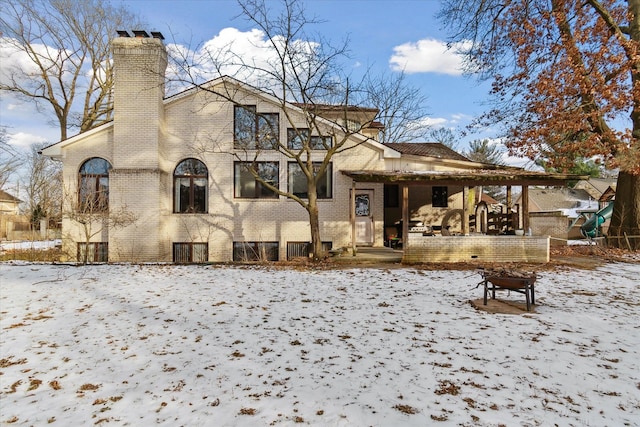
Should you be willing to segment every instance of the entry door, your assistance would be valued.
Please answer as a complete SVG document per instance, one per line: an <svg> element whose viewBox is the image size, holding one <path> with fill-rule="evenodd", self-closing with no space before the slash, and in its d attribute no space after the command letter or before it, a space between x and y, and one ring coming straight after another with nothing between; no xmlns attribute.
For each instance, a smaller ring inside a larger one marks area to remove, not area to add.
<svg viewBox="0 0 640 427"><path fill-rule="evenodd" d="M356 241L356 245L369 246L373 245L374 241L374 231L372 210L373 198L373 190L356 190L355 197L355 219Z"/></svg>

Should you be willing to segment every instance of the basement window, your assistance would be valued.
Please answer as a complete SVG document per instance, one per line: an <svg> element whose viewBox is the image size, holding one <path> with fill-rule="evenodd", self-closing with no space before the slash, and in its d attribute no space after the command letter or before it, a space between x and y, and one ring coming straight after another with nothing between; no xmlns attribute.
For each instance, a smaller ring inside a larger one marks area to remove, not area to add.
<svg viewBox="0 0 640 427"><path fill-rule="evenodd" d="M279 242L233 242L233 260L241 262L252 261L278 261L279 257Z"/></svg>
<svg viewBox="0 0 640 427"><path fill-rule="evenodd" d="M311 242L287 242L287 259L289 260L300 257L308 258L311 247ZM332 250L332 242L328 242L324 241L326 242L322 242L322 248L324 252L328 252Z"/></svg>
<svg viewBox="0 0 640 427"><path fill-rule="evenodd" d="M80 262L94 263L97 262L108 262L108 242L92 242L88 243L84 242L79 242L77 245L77 260Z"/></svg>
<svg viewBox="0 0 640 427"><path fill-rule="evenodd" d="M173 262L185 264L190 263L204 263L208 261L208 243L188 242L177 242L173 244Z"/></svg>

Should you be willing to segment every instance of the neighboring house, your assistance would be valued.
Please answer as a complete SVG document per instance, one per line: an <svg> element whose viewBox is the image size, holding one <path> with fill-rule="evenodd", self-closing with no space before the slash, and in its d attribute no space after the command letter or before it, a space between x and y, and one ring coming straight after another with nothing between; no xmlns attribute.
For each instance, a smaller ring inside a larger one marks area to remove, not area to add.
<svg viewBox="0 0 640 427"><path fill-rule="evenodd" d="M90 261L220 262L257 259L282 260L305 253L310 234L307 212L296 202L267 190L243 166L239 158L248 153L233 142L248 136L237 124L248 119L255 121L256 137L260 119L267 117L272 130L267 136L291 143L288 129L306 125L300 105L289 104L284 111L278 99L234 79L223 76L207 84L230 95L225 98L194 88L169 97L164 96L164 73L167 63L166 51L160 35L137 37L120 37L114 40L114 120L46 148L42 154L63 160L63 180L65 188L65 214L63 220L63 250L72 258L87 256ZM439 172L469 170L481 167L440 144L382 144L375 140L381 124L373 122L369 127L351 137L347 144L351 149L333 155L329 170L319 191L320 231L327 248L347 247L352 245L383 246L384 227L402 218L399 188L392 183L354 181L346 175L347 171L384 171L407 170ZM411 186L411 216L429 224L440 224L450 209L462 210L463 186ZM280 189L306 198L305 181L294 164L278 150L259 151L263 176ZM115 224L99 218L79 219L70 214L76 206L89 204L113 217L118 213L127 213L136 220ZM332 120L341 120L331 106L318 106L321 125L335 134L341 130ZM348 120L361 123L371 121L378 112L370 109L352 109ZM311 155L320 162L325 152L320 148ZM261 115L247 115L248 107ZM87 221L95 227L87 233Z"/></svg>
<svg viewBox="0 0 640 427"><path fill-rule="evenodd" d="M546 234L559 239L581 238L579 227L584 223L584 215L588 216L600 209L598 201L585 189L550 187L552 188L529 188L529 212L532 219L532 233L537 234ZM516 200L515 204L522 207L522 194Z"/></svg>
<svg viewBox="0 0 640 427"><path fill-rule="evenodd" d="M598 210L598 202L586 190L571 188L529 188L529 212L552 212L559 211L571 219L575 218L579 215L579 211L590 210ZM521 195L516 199L516 204L522 205Z"/></svg>
<svg viewBox="0 0 640 427"><path fill-rule="evenodd" d="M29 227L28 221L25 217L20 215L19 206L22 201L16 197L3 190L0 190L0 238L12 240L16 237L16 231L21 231Z"/></svg>
<svg viewBox="0 0 640 427"><path fill-rule="evenodd" d="M591 178L588 180L580 180L573 188L577 190L584 190L595 200L599 201L599 208L602 209L615 199L615 196L617 181L616 179Z"/></svg>
<svg viewBox="0 0 640 427"><path fill-rule="evenodd" d="M21 200L3 190L0 190L0 214L5 215L19 215L19 205L21 202Z"/></svg>

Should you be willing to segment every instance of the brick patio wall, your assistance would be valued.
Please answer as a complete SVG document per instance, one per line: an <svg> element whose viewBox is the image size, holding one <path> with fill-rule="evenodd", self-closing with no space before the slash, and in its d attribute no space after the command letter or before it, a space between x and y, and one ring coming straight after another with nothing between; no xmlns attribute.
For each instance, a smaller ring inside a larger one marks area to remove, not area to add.
<svg viewBox="0 0 640 427"><path fill-rule="evenodd" d="M566 245L566 241L569 237L569 232L568 227L569 221L567 216L562 214L559 210L554 212L530 212L529 217L530 225L533 236L549 236L553 238L551 244L558 245ZM579 236L579 227L576 227L577 231L577 236Z"/></svg>
<svg viewBox="0 0 640 427"><path fill-rule="evenodd" d="M516 262L545 263L549 261L549 250L550 240L548 236L486 236L482 235L474 236L423 236L419 233L409 233L407 245L404 250L403 263L462 262L476 261L493 262Z"/></svg>

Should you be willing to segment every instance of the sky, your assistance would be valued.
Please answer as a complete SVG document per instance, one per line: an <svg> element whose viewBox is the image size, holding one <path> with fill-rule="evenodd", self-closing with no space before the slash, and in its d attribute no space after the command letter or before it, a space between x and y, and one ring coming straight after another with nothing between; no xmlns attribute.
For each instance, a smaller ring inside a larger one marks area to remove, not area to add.
<svg viewBox="0 0 640 427"><path fill-rule="evenodd" d="M482 101L486 99L488 84L479 84L476 80L462 75L459 68L460 58L453 52L446 49L447 34L435 17L441 3L434 0L306 0L307 17L316 17L322 22L309 28L311 33L318 33L336 45L348 38L351 57L345 66L352 67L355 76L367 69L373 75L384 73L397 73L404 69L407 74L407 83L416 88L427 98L428 121L434 126L460 129L483 111ZM114 5L122 4L148 23L147 31L162 31L167 44L175 42L191 47L211 42L224 43L231 38L237 41L243 39L256 41L255 27L240 16L240 10L236 0L115 0ZM12 98L4 96L0 100L0 124L8 127L11 144L23 148L34 142L57 142L59 133L46 116L37 112L31 104L17 102ZM493 136L490 129L482 134L467 136L458 148L464 150L467 140ZM279 1L271 1L274 7L279 6Z"/></svg>
<svg viewBox="0 0 640 427"><path fill-rule="evenodd" d="M523 311L524 295L501 291L487 307L509 306L514 314L493 314L474 307L483 307L479 273L472 270L426 270L403 267L309 270L250 266L102 265L85 266L0 263L1 328L0 422L4 425L99 426L407 426L637 426L640 418L640 295L636 290L640 263L601 263L592 258L594 268L586 270L558 266L540 268L536 282L534 311Z"/></svg>

